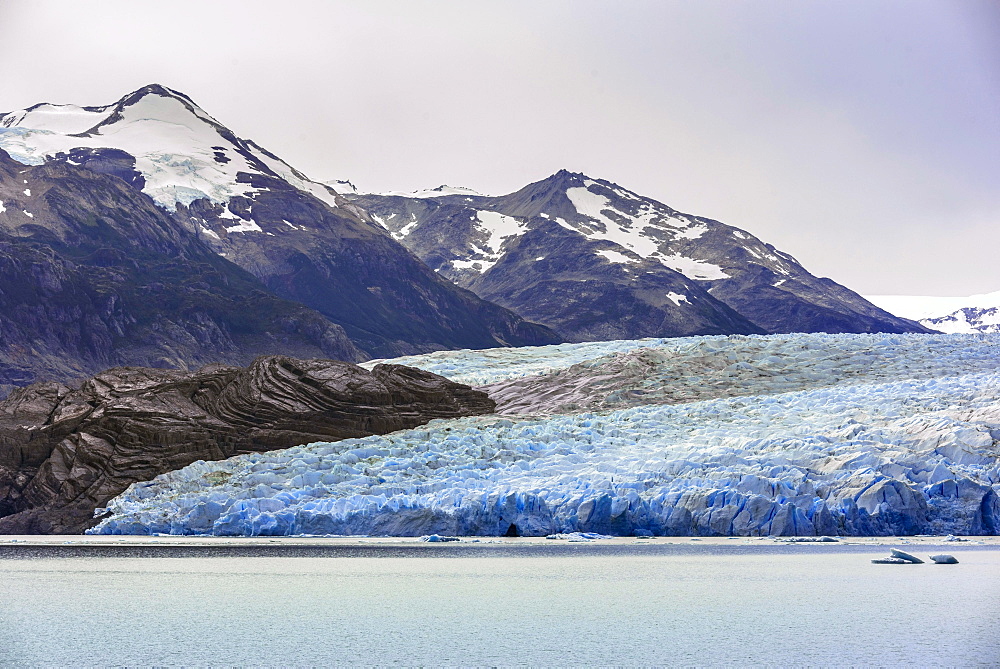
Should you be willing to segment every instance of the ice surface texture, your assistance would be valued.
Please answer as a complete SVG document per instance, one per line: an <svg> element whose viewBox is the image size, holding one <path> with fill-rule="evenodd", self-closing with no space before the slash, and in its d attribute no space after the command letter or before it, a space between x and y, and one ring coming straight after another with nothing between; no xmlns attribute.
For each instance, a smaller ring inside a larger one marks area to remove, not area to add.
<svg viewBox="0 0 1000 669"><path fill-rule="evenodd" d="M108 505L111 515L92 532L134 534L286 535L290 534L503 535L513 523L524 536L585 531L626 536L643 530L660 535L787 535L994 534L1000 524L1000 456L1000 373L997 369L999 336L784 335L771 337L695 338L663 344L677 356L704 354L706 341L724 354L759 339L768 344L768 355L749 360L762 393L673 404L635 406L616 410L513 419L495 416L431 422L427 427L382 436L309 445L211 463L199 462L132 487ZM766 371L799 366L816 376L814 388L783 393ZM536 351L509 350L515 367ZM863 369L869 369L879 382L864 382ZM840 368L854 364L858 373L847 374ZM628 349L620 342L611 342L611 350ZM830 361L830 367L815 364L816 357Z"/></svg>

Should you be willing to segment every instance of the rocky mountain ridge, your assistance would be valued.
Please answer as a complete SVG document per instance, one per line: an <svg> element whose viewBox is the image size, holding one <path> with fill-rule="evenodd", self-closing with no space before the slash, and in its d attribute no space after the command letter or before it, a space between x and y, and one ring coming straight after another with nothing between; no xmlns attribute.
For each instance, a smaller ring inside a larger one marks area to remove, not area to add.
<svg viewBox="0 0 1000 669"><path fill-rule="evenodd" d="M837 283L811 275L794 258L742 230L710 219L685 214L607 181L563 170L507 196L491 197L452 192L347 196L370 212L392 235L445 277L532 320L548 325L571 341L699 334L736 334L801 332L920 332L928 329L883 311Z"/></svg>
<svg viewBox="0 0 1000 669"><path fill-rule="evenodd" d="M158 226L172 229L161 234L184 235L202 248L253 275L267 294L308 307L344 330L361 357L384 356L452 348L537 344L559 341L555 334L440 278L374 223L363 210L341 198L333 188L314 182L255 143L238 137L181 93L152 84L102 108L43 104L0 116L0 145L23 170L58 165L83 181L97 173L120 179L140 198L162 210ZM0 219L13 219L16 225L61 226L55 219L29 221L21 199L35 196L18 194L21 179L7 181L8 204L0 206ZM101 215L112 220L127 213L106 211Z"/></svg>

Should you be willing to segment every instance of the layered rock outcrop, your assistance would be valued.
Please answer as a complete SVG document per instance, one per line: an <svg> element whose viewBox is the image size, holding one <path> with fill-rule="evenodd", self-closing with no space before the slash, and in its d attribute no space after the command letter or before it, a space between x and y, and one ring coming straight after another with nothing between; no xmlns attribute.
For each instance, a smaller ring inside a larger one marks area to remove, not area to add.
<svg viewBox="0 0 1000 669"><path fill-rule="evenodd" d="M94 524L93 511L137 481L144 481L199 460L218 460L245 453L267 451L312 442L373 435L421 425L433 419L492 413L496 405L485 394L428 372L399 365L376 365L370 372L350 363L328 360L302 360L281 356L264 356L245 368L211 365L194 372L128 367L111 369L86 381L76 390L58 383L43 383L16 390L0 407L0 533L79 533Z"/></svg>

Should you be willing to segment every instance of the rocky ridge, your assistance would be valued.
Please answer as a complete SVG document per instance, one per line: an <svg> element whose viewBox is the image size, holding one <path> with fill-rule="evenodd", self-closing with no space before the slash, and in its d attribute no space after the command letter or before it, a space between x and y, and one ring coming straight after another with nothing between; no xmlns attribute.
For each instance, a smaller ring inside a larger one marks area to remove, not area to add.
<svg viewBox="0 0 1000 669"><path fill-rule="evenodd" d="M443 276L535 322L546 324L570 341L584 341L705 334L747 334L805 332L928 332L928 328L885 312L834 281L813 276L791 256L737 228L707 218L681 213L659 202L631 192L611 182L564 170L511 194L492 198L443 189L407 195L350 195L401 242Z"/></svg>
<svg viewBox="0 0 1000 669"><path fill-rule="evenodd" d="M491 413L496 405L485 394L428 372L398 365L378 365L369 371L343 361L265 356L245 368L214 365L192 372L127 367L107 370L73 389L59 383L42 383L19 389L0 405L0 534L78 533L94 524L93 512L137 481L146 481L199 460L220 460L236 455L285 448L306 443L381 434L425 424L430 420Z"/></svg>

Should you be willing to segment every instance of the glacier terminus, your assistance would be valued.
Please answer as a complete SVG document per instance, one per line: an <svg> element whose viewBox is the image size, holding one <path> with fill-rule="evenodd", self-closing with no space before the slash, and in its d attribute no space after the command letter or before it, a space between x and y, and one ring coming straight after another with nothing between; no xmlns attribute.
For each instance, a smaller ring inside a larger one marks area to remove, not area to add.
<svg viewBox="0 0 1000 669"><path fill-rule="evenodd" d="M508 414L438 420L417 429L195 464L134 485L109 503L92 534L286 535L542 535L576 532L693 536L995 534L1000 526L1000 373L996 370L1000 341L995 335L813 335L711 336L664 340L576 344L531 348L444 352L406 358L406 363L483 386L519 382L522 396ZM546 377L563 374L579 380L573 401L550 402ZM638 378L657 381L644 389L627 375L629 366L645 365Z"/></svg>

